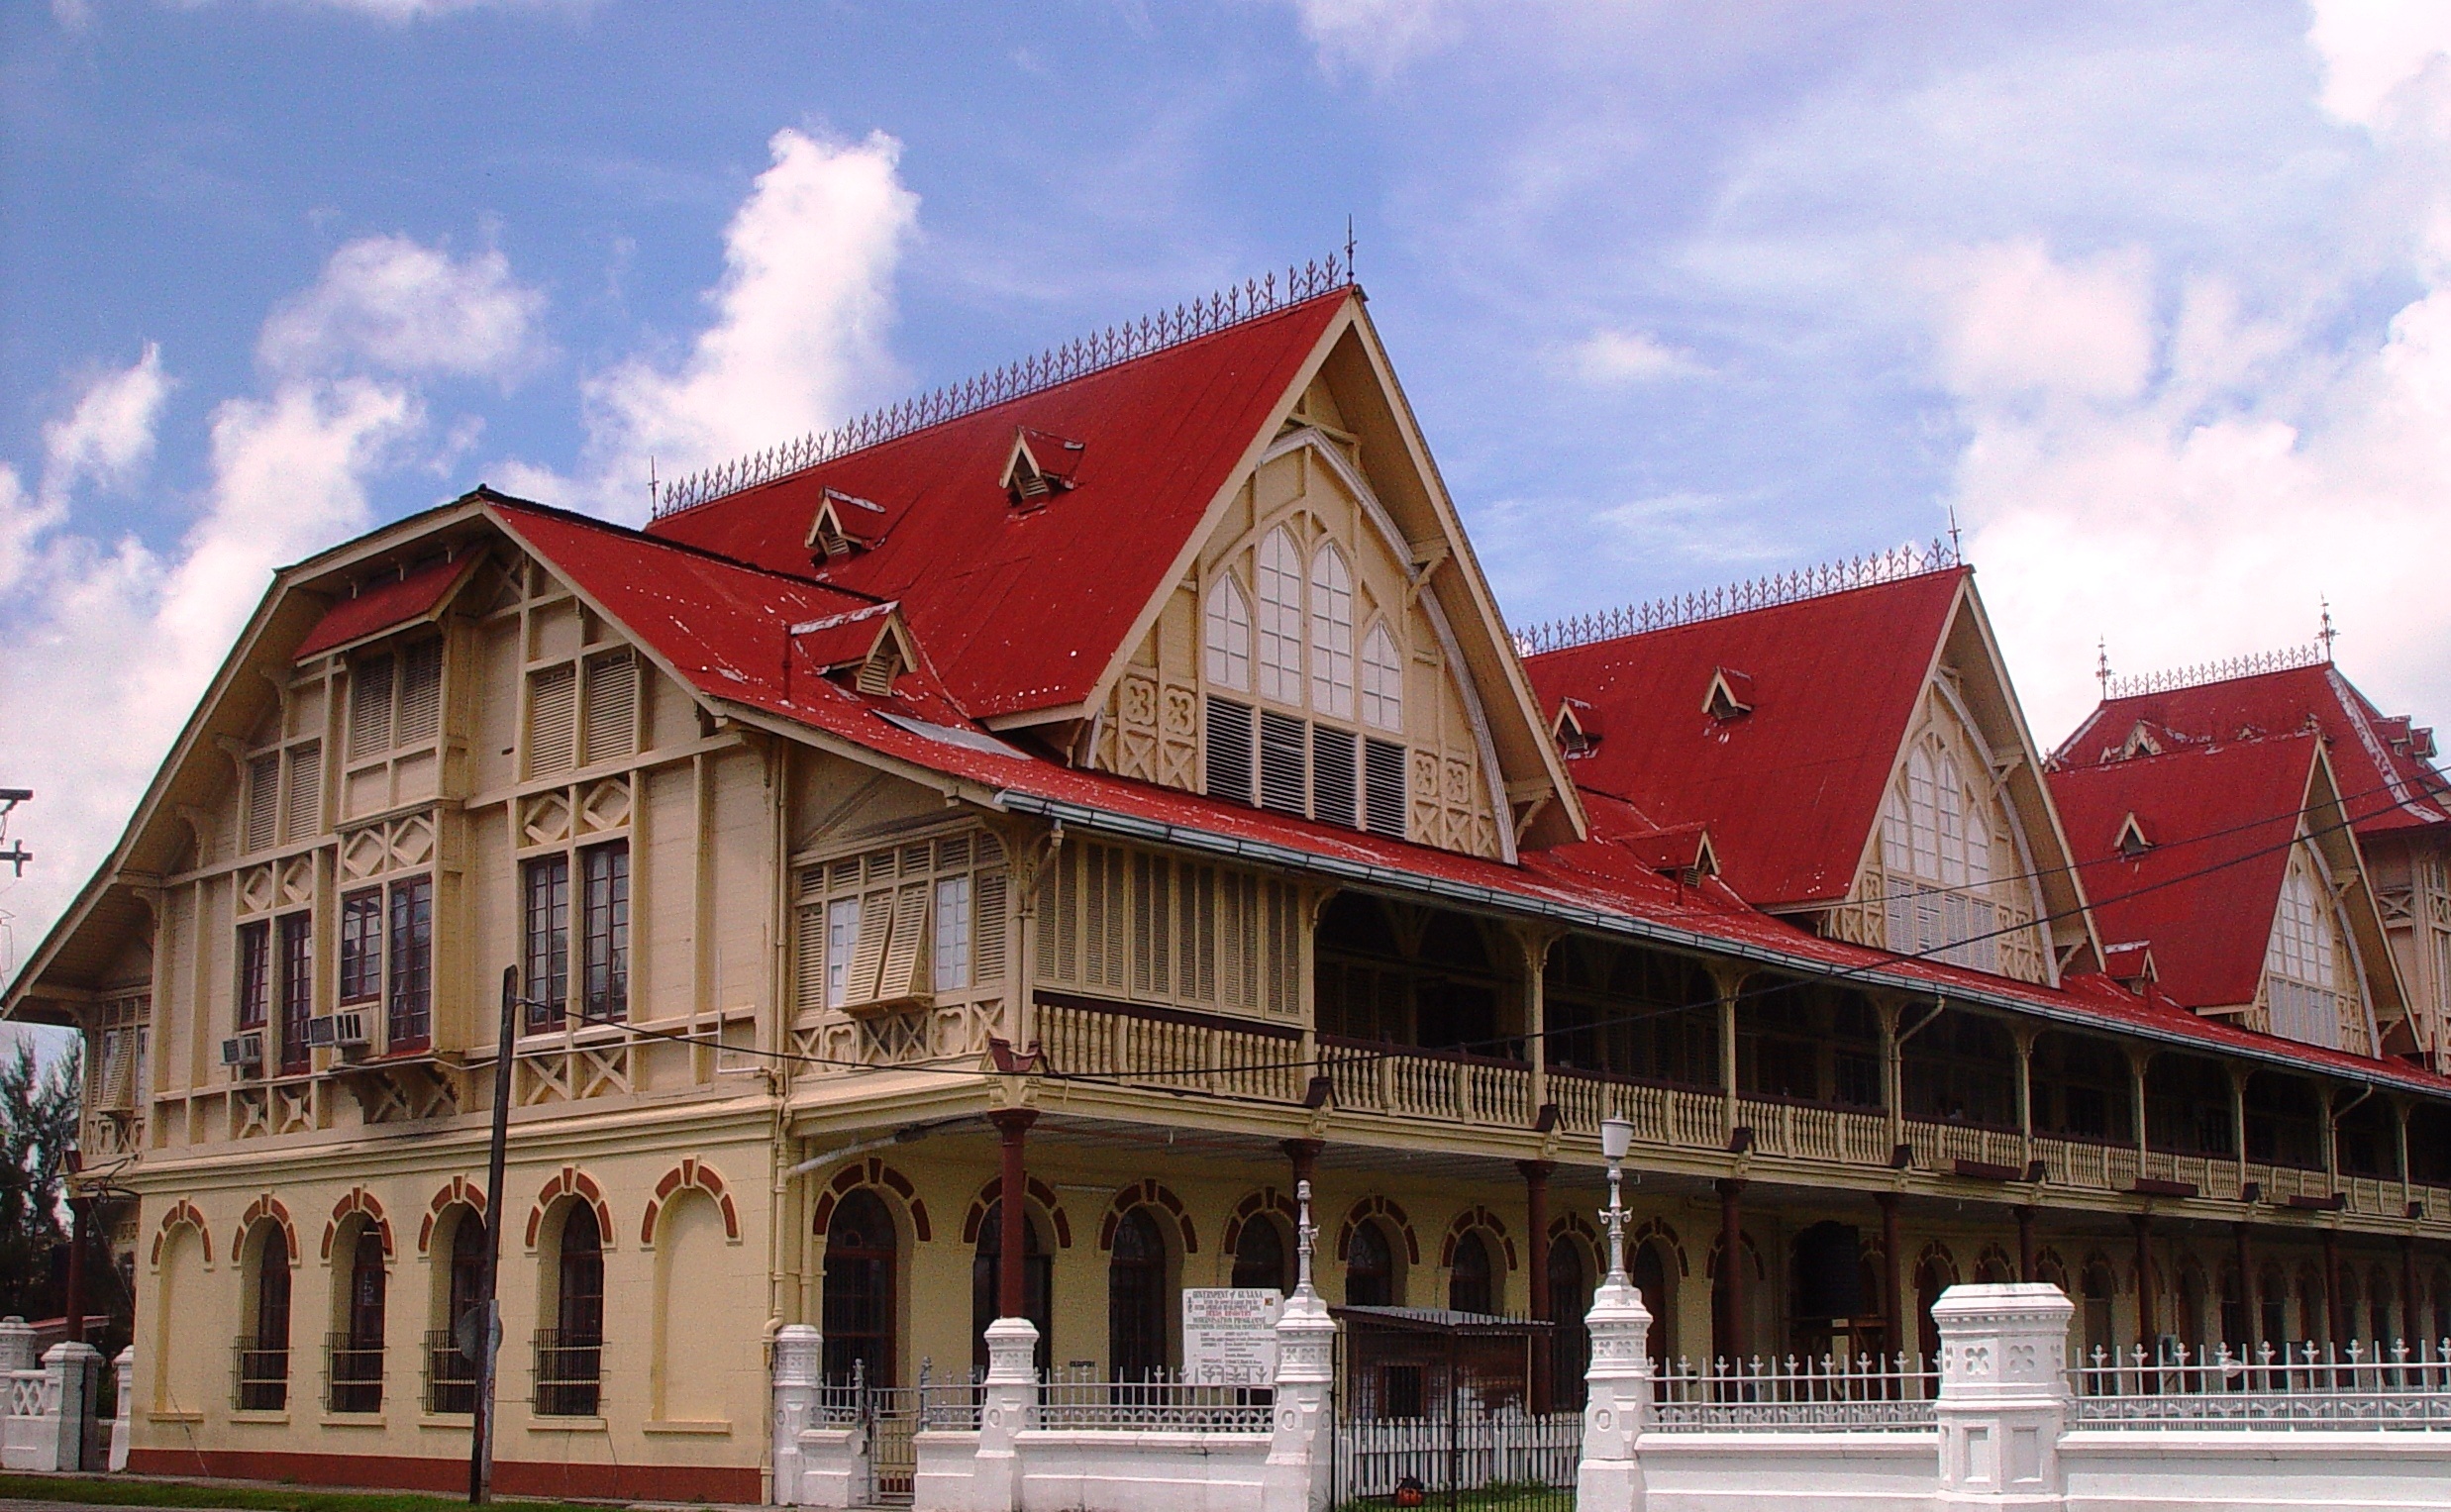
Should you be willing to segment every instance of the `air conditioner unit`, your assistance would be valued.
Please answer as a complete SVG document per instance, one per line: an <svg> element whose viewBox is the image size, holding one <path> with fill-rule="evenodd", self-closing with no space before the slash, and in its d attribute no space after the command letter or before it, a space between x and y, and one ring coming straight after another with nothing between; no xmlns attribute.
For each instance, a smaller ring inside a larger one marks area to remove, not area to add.
<svg viewBox="0 0 2451 1512"><path fill-rule="evenodd" d="M221 1061L224 1066L243 1068L258 1067L264 1062L262 1032L252 1032L223 1040L221 1047Z"/></svg>
<svg viewBox="0 0 2451 1512"><path fill-rule="evenodd" d="M331 1026L329 1043L345 1050L357 1050L369 1047L372 1043L370 1016L365 1009L339 1010L327 1021Z"/></svg>
<svg viewBox="0 0 2451 1512"><path fill-rule="evenodd" d="M310 1047L329 1047L335 1044L335 1019L331 1016L310 1017L305 1024L305 1042Z"/></svg>

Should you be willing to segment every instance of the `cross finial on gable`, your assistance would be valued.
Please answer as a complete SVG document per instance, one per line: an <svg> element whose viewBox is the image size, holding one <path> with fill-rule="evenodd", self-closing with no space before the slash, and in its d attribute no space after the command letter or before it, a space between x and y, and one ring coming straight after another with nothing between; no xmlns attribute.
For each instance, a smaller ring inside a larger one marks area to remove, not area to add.
<svg viewBox="0 0 2451 1512"><path fill-rule="evenodd" d="M2337 634L2328 606L2328 597L2318 596L2321 607L2320 629L2317 637L2323 648L2324 660L2329 663L2333 658L2333 644Z"/></svg>
<svg viewBox="0 0 2451 1512"><path fill-rule="evenodd" d="M2097 663L2095 675L2101 691L2101 697L2106 701L2108 697L2108 687L2113 674L2107 657L2106 639L2097 641Z"/></svg>

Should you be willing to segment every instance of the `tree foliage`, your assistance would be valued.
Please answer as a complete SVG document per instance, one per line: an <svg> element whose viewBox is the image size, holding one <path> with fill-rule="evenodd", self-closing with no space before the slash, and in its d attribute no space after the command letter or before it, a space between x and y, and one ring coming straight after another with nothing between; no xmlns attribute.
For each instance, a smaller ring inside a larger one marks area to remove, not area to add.
<svg viewBox="0 0 2451 1512"><path fill-rule="evenodd" d="M61 1198L67 1153L75 1138L79 1114L80 1057L73 1052L39 1072L32 1045L21 1041L12 1057L0 1060L0 1315L55 1316L65 1301L51 1260L67 1238Z"/></svg>

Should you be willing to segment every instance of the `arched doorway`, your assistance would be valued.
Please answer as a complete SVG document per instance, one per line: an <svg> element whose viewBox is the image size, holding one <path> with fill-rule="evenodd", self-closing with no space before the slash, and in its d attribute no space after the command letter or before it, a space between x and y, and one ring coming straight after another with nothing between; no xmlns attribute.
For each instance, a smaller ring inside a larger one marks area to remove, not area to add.
<svg viewBox="0 0 2451 1512"><path fill-rule="evenodd" d="M1254 1215L1243 1227L1236 1238L1231 1284L1236 1288L1291 1291L1295 1281L1288 1263L1288 1251L1281 1231L1274 1220L1266 1215Z"/></svg>
<svg viewBox="0 0 2451 1512"><path fill-rule="evenodd" d="M1578 1409L1584 1403L1590 1345L1585 1317L1591 1302L1590 1281L1580 1245L1571 1238L1559 1238L1550 1244L1546 1262L1554 1345L1551 1353L1553 1405L1560 1410ZM1655 1321L1654 1338L1659 1332Z"/></svg>
<svg viewBox="0 0 2451 1512"><path fill-rule="evenodd" d="M896 1304L897 1234L890 1213L875 1192L862 1187L850 1193L838 1205L828 1223L822 1298L822 1368L827 1381L846 1384L857 1374L872 1385L890 1386L897 1382Z"/></svg>
<svg viewBox="0 0 2451 1512"><path fill-rule="evenodd" d="M972 1267L973 1339L973 1365L983 1371L987 1364L985 1330L998 1316L1002 1259L1001 1200L989 1203L979 1224ZM1052 1360L1052 1258L1047 1252L1035 1215L1025 1205L1022 1225L1024 1233L1023 1312L1040 1333L1034 1357L1038 1368L1044 1370Z"/></svg>
<svg viewBox="0 0 2451 1512"><path fill-rule="evenodd" d="M1955 1264L1945 1252L1935 1250L1924 1257L1918 1264L1915 1275L1917 1299L1917 1332L1918 1350L1925 1362L1925 1368L1937 1368L1940 1346L1939 1334L1933 1310L1942 1293L1957 1281Z"/></svg>
<svg viewBox="0 0 2451 1512"><path fill-rule="evenodd" d="M267 1221L258 1227L254 1259L253 1319L248 1335L253 1348L243 1352L238 1397L241 1409L275 1412L286 1407L289 1364L290 1253L282 1225Z"/></svg>
<svg viewBox="0 0 2451 1512"><path fill-rule="evenodd" d="M372 1224L358 1222L346 1249L349 1260L339 1332L342 1338L331 1364L330 1409L337 1413L373 1413L381 1410L384 1347L386 1273L380 1233Z"/></svg>
<svg viewBox="0 0 2451 1512"><path fill-rule="evenodd" d="M1347 1247L1346 1303L1353 1306L1398 1306L1400 1297L1391 1246L1383 1227L1375 1220L1366 1220L1356 1226Z"/></svg>
<svg viewBox="0 0 2451 1512"><path fill-rule="evenodd" d="M471 1207L455 1207L441 1303L440 1335L430 1349L429 1411L438 1414L467 1414L473 1411L476 1386L476 1367L459 1348L458 1332L460 1322L478 1307L481 1296L486 1244L485 1222Z"/></svg>
<svg viewBox="0 0 2451 1512"><path fill-rule="evenodd" d="M1134 1208L1116 1227L1109 1265L1109 1345L1112 1379L1142 1381L1164 1378L1168 1368L1169 1304L1166 1248L1160 1228L1148 1208Z"/></svg>
<svg viewBox="0 0 2451 1512"><path fill-rule="evenodd" d="M1454 1311L1486 1315L1494 1312L1493 1266L1486 1244L1479 1232L1469 1232L1456 1241L1452 1257L1448 1305Z"/></svg>
<svg viewBox="0 0 2451 1512"><path fill-rule="evenodd" d="M545 1415L594 1417L599 1412L604 1284L601 1227L591 1203L573 1200L565 1205L559 1239L553 1335L542 1350L537 1394L538 1412Z"/></svg>

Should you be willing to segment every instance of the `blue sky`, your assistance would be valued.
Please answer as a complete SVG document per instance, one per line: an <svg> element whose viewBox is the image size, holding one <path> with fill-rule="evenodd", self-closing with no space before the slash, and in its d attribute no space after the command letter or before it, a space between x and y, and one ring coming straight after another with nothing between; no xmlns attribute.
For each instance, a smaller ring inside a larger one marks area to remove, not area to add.
<svg viewBox="0 0 2451 1512"><path fill-rule="evenodd" d="M610 0L16 0L0 9L0 776L42 792L17 825L43 861L0 901L24 950L97 858L273 566L480 482L624 517L644 511L647 466L679 473L1340 244L1351 215L1373 308L1509 616L1520 624L1875 550L1962 526L2039 740L2054 742L2090 703L2096 639L2130 672L2306 641L2327 598L2350 671L2390 708L2451 722L2451 7L2380 1L2196 5L1495 4L1472 0L1223 0L1214 4L646 6Z"/></svg>

